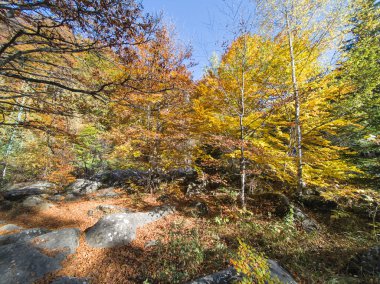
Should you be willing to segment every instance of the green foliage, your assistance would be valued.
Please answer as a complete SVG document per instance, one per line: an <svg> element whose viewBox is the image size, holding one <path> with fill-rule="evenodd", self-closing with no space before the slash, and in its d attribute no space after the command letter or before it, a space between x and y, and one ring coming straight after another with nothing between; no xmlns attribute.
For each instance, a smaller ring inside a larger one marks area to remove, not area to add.
<svg viewBox="0 0 380 284"><path fill-rule="evenodd" d="M157 254L159 257L159 267L155 275L158 280L164 283L182 283L186 280L188 280L192 277L196 276L204 261L205 255L205 251L200 239L198 231L194 229L188 230L184 229L182 224L178 224L174 223L171 227L168 233L168 241L165 243L162 239L158 247Z"/></svg>
<svg viewBox="0 0 380 284"><path fill-rule="evenodd" d="M350 218L351 216L351 214L350 213L343 210L341 210L337 209L339 210L333 210L331 215L330 218L332 219L336 219L336 220L344 218Z"/></svg>
<svg viewBox="0 0 380 284"><path fill-rule="evenodd" d="M380 127L380 66L379 62L380 58L380 6L379 1L369 0L355 0L353 3L353 11L350 16L351 22L351 40L347 42L343 53L345 61L342 64L342 81L349 86L350 90L347 100L342 101L338 103L339 112L352 118L356 123L356 127L351 127L341 132L340 140L358 153L352 160L368 175L362 175L362 178L367 180L372 179L374 186L378 188L380 177L378 173L380 168L380 151L379 147Z"/></svg>
<svg viewBox="0 0 380 284"><path fill-rule="evenodd" d="M250 284L254 283L261 284L267 283L268 284L277 283L281 283L272 279L267 259L264 254L259 252L239 239L239 246L236 258L231 260L232 265L234 266L238 273L243 274L243 279L237 283L244 284Z"/></svg>
<svg viewBox="0 0 380 284"><path fill-rule="evenodd" d="M104 152L104 148L101 142L100 137L100 130L93 125L89 124L83 127L79 132L77 136L77 140L75 146L74 145L75 153L77 160L77 164L79 168L83 169L86 173L97 168L101 165L102 159L102 155Z"/></svg>
<svg viewBox="0 0 380 284"><path fill-rule="evenodd" d="M228 217L217 216L214 218L214 222L218 225L220 226L228 224L230 221Z"/></svg>
<svg viewBox="0 0 380 284"><path fill-rule="evenodd" d="M284 222L288 228L294 228L295 217L294 216L294 207L292 206L290 206L290 208L289 212L286 217L285 216Z"/></svg>

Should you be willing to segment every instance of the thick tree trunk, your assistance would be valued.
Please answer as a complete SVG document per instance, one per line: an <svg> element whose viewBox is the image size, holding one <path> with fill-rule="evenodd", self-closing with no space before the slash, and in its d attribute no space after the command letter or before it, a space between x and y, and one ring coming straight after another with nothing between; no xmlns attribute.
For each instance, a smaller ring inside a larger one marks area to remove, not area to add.
<svg viewBox="0 0 380 284"><path fill-rule="evenodd" d="M296 140L297 167L297 194L302 196L304 186L303 177L303 169L302 138L302 134L300 122L300 112L301 114L299 92L297 79L295 59L294 52L293 41L293 37L289 19L288 14L289 13L285 13L286 19L287 33L289 46L290 60L291 58L292 79L293 91L295 106L295 118Z"/></svg>

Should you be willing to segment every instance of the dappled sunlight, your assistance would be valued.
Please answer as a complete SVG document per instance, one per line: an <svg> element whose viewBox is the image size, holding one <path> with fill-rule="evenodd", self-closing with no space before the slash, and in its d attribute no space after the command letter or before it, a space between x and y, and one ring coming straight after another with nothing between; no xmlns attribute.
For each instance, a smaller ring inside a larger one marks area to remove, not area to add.
<svg viewBox="0 0 380 284"><path fill-rule="evenodd" d="M199 0L185 1L163 0L8 0L0 3L0 284L99 284L129 283L162 284L333 283L380 283L380 36L380 0Z"/></svg>

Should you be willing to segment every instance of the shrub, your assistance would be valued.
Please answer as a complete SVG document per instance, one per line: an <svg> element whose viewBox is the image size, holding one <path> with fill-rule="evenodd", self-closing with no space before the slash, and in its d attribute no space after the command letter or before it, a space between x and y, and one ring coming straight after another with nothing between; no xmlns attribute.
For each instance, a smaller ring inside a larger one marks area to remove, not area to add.
<svg viewBox="0 0 380 284"><path fill-rule="evenodd" d="M205 252L200 240L198 231L194 229L188 230L184 229L182 224L173 224L169 232L169 238L167 243L159 242L157 253L159 264L158 262L155 278L161 282L166 283L182 283L192 277L196 276L204 260Z"/></svg>
<svg viewBox="0 0 380 284"><path fill-rule="evenodd" d="M271 279L270 271L267 259L264 254L257 251L239 239L239 246L237 256L230 261L239 274L243 275L243 278L237 283L244 284L250 284L255 283L260 284L269 283L267 284L276 283L280 283L275 279Z"/></svg>

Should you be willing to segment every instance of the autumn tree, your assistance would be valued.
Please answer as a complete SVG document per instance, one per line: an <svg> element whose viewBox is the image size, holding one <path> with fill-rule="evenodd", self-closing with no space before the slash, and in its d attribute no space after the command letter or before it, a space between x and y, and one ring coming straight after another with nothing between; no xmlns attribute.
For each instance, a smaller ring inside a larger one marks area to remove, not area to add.
<svg viewBox="0 0 380 284"><path fill-rule="evenodd" d="M300 119L301 115L301 100L303 95L300 91L300 84L304 83L299 78L303 71L303 65L309 60L309 56L304 56L304 54L322 56L324 52L331 49L331 43L338 41L337 36L340 32L345 12L345 4L338 1L320 0L316 1L302 0L294 0L280 1L275 0L271 1L254 1L261 16L260 24L263 29L271 31L272 35L276 35L280 32L286 35L288 43L289 65L291 66L292 90L294 102L294 121L297 161L297 192L301 195L305 186L303 172L303 164L302 127ZM295 52L294 47L298 41L307 38L311 43L303 50ZM301 58L306 61L301 62ZM313 78L307 78L308 81ZM314 53L317 49L318 53Z"/></svg>
<svg viewBox="0 0 380 284"><path fill-rule="evenodd" d="M189 124L188 114L189 108L189 95L192 85L190 74L187 68L191 53L188 48L179 46L173 39L168 27L156 32L156 39L138 47L136 51L138 60L127 71L131 78L145 78L137 81L134 89L122 86L118 89L113 101L109 104L108 121L105 123L111 127L107 136L113 146L113 150L109 157L112 167L121 168L131 167L146 170L149 174L147 182L147 187L152 193L155 189L155 180L162 171L189 165L186 161L189 156L188 149L189 136L187 136Z"/></svg>
<svg viewBox="0 0 380 284"><path fill-rule="evenodd" d="M239 160L240 194L242 205L245 206L245 197L247 169L251 176L260 169L260 162L267 151L263 148L262 139L266 126L274 110L284 103L283 86L287 84L282 80L284 70L279 67L285 66L280 42L275 42L271 39L245 33L235 41L223 56L219 67L211 69L198 86L196 96L193 101L196 114L195 120L199 126L198 130L203 137L201 143L211 143L215 148L220 148L226 157Z"/></svg>
<svg viewBox="0 0 380 284"><path fill-rule="evenodd" d="M220 154L212 153L206 149L200 152L199 159L216 168L218 163L225 166L219 170L226 174L227 166L238 159L240 165L242 154L241 144L243 148L248 178L248 187L260 189L273 189L274 185L283 189L294 188L294 181L298 170L294 163L297 153L295 142L293 81L291 76L292 67L289 63L288 42L286 32L273 39L256 35L249 35L234 42L223 57L217 68L211 68L209 72L199 84L193 102L195 112L194 123L197 127L195 131L199 133L200 149L205 145L212 145ZM336 114L335 104L345 98L349 89L335 80L335 71L329 74L323 73L324 67L318 59L319 50L315 49L303 53L314 45L306 38L296 40L293 49L302 65L302 70L299 74L299 91L302 96L300 103L303 111L300 115L300 122L304 130L304 179L311 188L327 188L348 180L357 169L345 160L341 154L348 153L347 148L335 144L334 142L343 128L354 123ZM240 122L242 74L244 74L244 98L245 111L242 128ZM241 54L240 48L246 48L246 72L241 72L242 64L238 59ZM241 141L241 127L245 133Z"/></svg>
<svg viewBox="0 0 380 284"><path fill-rule="evenodd" d="M67 1L41 1L1 1L0 6L0 26L1 32L0 45L0 59L1 101L2 125L10 125L21 124L5 120L13 107L20 104L16 101L21 97L29 97L22 108L30 111L39 112L48 112L64 114L61 104L55 101L67 93L80 94L96 98L100 98L114 82L105 81L100 78L96 81L86 81L81 74L89 72L95 75L96 70L90 69L73 72L80 55L86 52L90 52L98 56L99 60L105 60L101 53L103 49L111 49L119 54L123 61L132 61L134 47L149 40L157 24L157 20L143 14L141 5L132 0L124 1L83 1L79 0Z"/></svg>

